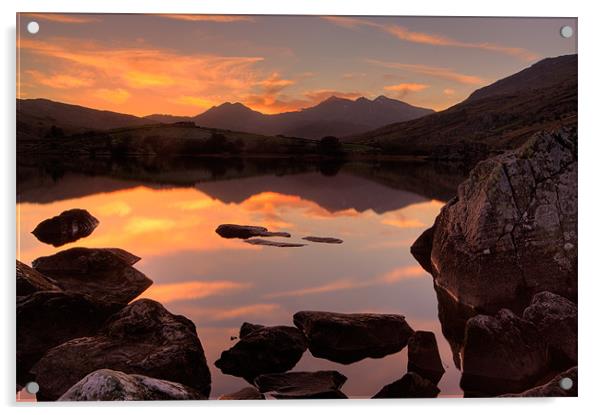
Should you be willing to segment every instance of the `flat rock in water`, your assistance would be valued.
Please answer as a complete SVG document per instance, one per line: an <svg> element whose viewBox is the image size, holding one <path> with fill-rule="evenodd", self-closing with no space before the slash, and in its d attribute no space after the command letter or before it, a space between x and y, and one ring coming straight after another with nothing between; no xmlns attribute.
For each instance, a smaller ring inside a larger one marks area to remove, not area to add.
<svg viewBox="0 0 602 415"><path fill-rule="evenodd" d="M416 331L408 341L408 372L414 372L436 384L437 384L445 372L439 352L435 336L433 332L425 331Z"/></svg>
<svg viewBox="0 0 602 415"><path fill-rule="evenodd" d="M233 238L246 239L254 237L290 237L291 235L285 232L271 232L265 227L245 225L226 224L222 224L214 231L223 238Z"/></svg>
<svg viewBox="0 0 602 415"><path fill-rule="evenodd" d="M171 314L160 303L147 299L141 299L132 303L110 317L94 336L77 338L62 344L50 350L31 370L40 388L38 397L43 400L55 400L62 396L68 389L88 374L99 369L110 369L130 374L137 374L179 383L197 390L205 397L209 396L211 380L202 345L197 335L194 323L182 316Z"/></svg>
<svg viewBox="0 0 602 415"><path fill-rule="evenodd" d="M343 242L343 240L337 238L331 237L306 236L301 239L317 243L338 244L344 243Z"/></svg>
<svg viewBox="0 0 602 415"><path fill-rule="evenodd" d="M285 372L293 368L300 359L307 347L304 336L297 328L284 326L260 327L242 334L239 341L231 348L223 352L215 364L223 373L244 378L250 383L260 374Z"/></svg>
<svg viewBox="0 0 602 415"><path fill-rule="evenodd" d="M461 387L469 396L494 396L505 393L520 392L532 386L547 370L547 353L546 346L535 325L506 309L502 309L494 316L478 315L467 320L463 353L463 372L461 380Z"/></svg>
<svg viewBox="0 0 602 415"><path fill-rule="evenodd" d="M404 316L389 314L349 314L315 311L299 311L294 316L294 324L302 330L308 340L308 346L311 352L315 357L324 358L338 363L349 364L368 357L379 358L398 352L403 349L414 332L405 320Z"/></svg>
<svg viewBox="0 0 602 415"><path fill-rule="evenodd" d="M301 247L306 246L305 244L293 243L282 242L266 240L258 238L254 238L252 239L246 239L245 242L252 245L270 246L277 247Z"/></svg>
<svg viewBox="0 0 602 415"><path fill-rule="evenodd" d="M577 331L578 327L577 312L577 306L572 302L561 296L548 292L540 292L534 296L529 307L526 308L523 313L523 318L533 323L540 335L547 345L550 353L550 359L553 365L561 369L571 367L577 364Z"/></svg>
<svg viewBox="0 0 602 415"><path fill-rule="evenodd" d="M229 394L225 394L219 397L219 400L266 400L263 394L259 392L257 388L250 386Z"/></svg>
<svg viewBox="0 0 602 415"><path fill-rule="evenodd" d="M25 296L18 297L16 310L17 358L17 377L21 385L33 380L28 373L31 368L48 350L72 339L94 334L110 314L115 311L94 304L81 295L56 290L52 291L41 291Z"/></svg>
<svg viewBox="0 0 602 415"><path fill-rule="evenodd" d="M574 367L561 373L545 384L543 385L532 388L520 393L502 395L502 397L578 397L578 367ZM561 385L564 379L565 383L567 378L571 380L572 383L570 389L564 389Z"/></svg>
<svg viewBox="0 0 602 415"><path fill-rule="evenodd" d="M346 399L347 397L340 391L340 387L346 382L347 378L337 371L319 371L315 372L292 372L277 374L269 374L258 376L255 380L255 384L261 393L267 393L271 396L277 399Z"/></svg>
<svg viewBox="0 0 602 415"><path fill-rule="evenodd" d="M110 248L106 249L92 248L72 248L53 255L39 258L33 261L33 268L38 271L52 278L60 288L66 291L84 295L93 301L106 304L124 306L137 297L151 285L152 281L143 274L131 266L140 259L124 250Z"/></svg>
<svg viewBox="0 0 602 415"><path fill-rule="evenodd" d="M28 295L41 291L61 291L54 281L21 262L17 260L16 263L16 279L17 297Z"/></svg>
<svg viewBox="0 0 602 415"><path fill-rule="evenodd" d="M107 369L99 369L89 374L66 391L58 400L63 401L144 401L167 400L203 400L208 398L196 390L178 383L135 374L128 374L118 371Z"/></svg>
<svg viewBox="0 0 602 415"><path fill-rule="evenodd" d="M463 304L491 314L501 308L524 308L536 292L549 291L575 301L577 293L577 135L575 131L561 130L554 133L538 133L520 148L480 162L471 172L468 179L458 187L457 196L443 207L432 228L416 241L411 251L426 270L432 273L436 284L446 290Z"/></svg>
<svg viewBox="0 0 602 415"><path fill-rule="evenodd" d="M408 372L400 379L390 384L386 385L376 394L372 397L373 399L394 398L436 398L440 392L439 388L429 380L420 376L419 374L412 372Z"/></svg>
<svg viewBox="0 0 602 415"><path fill-rule="evenodd" d="M32 232L36 238L42 242L50 244L56 247L69 243L88 236L93 232L100 222L87 211L83 209L72 209L63 212L59 215L41 222Z"/></svg>

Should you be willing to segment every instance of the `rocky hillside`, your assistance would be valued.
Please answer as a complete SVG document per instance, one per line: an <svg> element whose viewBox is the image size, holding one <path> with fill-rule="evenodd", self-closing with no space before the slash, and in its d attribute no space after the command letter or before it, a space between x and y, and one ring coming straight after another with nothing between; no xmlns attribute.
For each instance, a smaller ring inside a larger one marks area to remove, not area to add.
<svg viewBox="0 0 602 415"><path fill-rule="evenodd" d="M389 125L360 135L348 137L346 141L378 147L384 154L422 154L437 159L482 159L491 153L519 147L535 132L565 126L574 126L577 122L577 55L568 55L543 60L522 71L476 91L466 100L446 110L414 120Z"/></svg>

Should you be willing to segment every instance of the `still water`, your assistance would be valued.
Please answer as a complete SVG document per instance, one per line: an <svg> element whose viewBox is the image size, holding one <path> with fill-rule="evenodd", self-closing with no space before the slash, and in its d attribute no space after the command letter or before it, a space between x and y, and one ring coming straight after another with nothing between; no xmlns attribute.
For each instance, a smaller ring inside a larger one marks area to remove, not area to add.
<svg viewBox="0 0 602 415"><path fill-rule="evenodd" d="M234 344L240 325L245 321L267 325L292 325L292 315L301 309L346 312L401 313L415 330L429 330L435 333L446 372L439 384L442 396L460 396L459 372L454 365L450 346L442 334L437 314L437 300L431 278L410 255L409 246L432 223L444 202L429 197L429 192L414 193L401 186L392 187L343 169L337 174L324 175L314 171L283 175L264 174L245 177L200 181L178 185L95 175L69 173L20 185L18 199L18 258L29 265L36 258L76 246L124 248L143 259L134 266L153 280L154 284L139 297L157 300L173 313L185 315L195 323L212 373L212 398L241 389L247 383L242 379L222 374L214 365L221 352ZM337 370L349 378L341 390L350 397L369 398L385 385L398 379L406 372L407 354L405 350L381 359L366 359L348 366L313 357L308 350L293 370ZM30 233L39 222L71 208L83 208L99 219L100 224L91 236L59 248L41 243ZM257 225L293 234L287 241L307 243L305 247L287 248L253 246L236 239L222 239L213 230L222 223ZM336 237L345 240L341 245L311 243L300 239L307 235Z"/></svg>

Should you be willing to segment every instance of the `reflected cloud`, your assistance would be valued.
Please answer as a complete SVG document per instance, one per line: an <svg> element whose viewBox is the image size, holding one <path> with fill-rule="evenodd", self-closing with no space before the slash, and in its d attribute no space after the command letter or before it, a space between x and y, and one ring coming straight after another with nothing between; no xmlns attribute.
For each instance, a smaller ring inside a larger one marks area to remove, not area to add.
<svg viewBox="0 0 602 415"><path fill-rule="evenodd" d="M231 308L214 308L192 307L186 308L186 314L204 322L211 321L221 321L243 317L247 320L249 317L263 319L272 317L275 312L281 310L281 306L277 304L267 303L261 303L257 304L253 304Z"/></svg>
<svg viewBox="0 0 602 415"><path fill-rule="evenodd" d="M419 266L403 266L392 270L384 274L369 280L347 279L341 279L325 284L301 289L284 291L267 294L263 298L301 297L308 295L349 290L379 285L390 285L404 280L416 278L422 278L427 273Z"/></svg>
<svg viewBox="0 0 602 415"><path fill-rule="evenodd" d="M252 284L230 281L191 281L166 284L157 284L151 285L147 291L140 296L143 298L149 298L164 303L169 303L179 301L205 298L211 296L220 295L249 288Z"/></svg>

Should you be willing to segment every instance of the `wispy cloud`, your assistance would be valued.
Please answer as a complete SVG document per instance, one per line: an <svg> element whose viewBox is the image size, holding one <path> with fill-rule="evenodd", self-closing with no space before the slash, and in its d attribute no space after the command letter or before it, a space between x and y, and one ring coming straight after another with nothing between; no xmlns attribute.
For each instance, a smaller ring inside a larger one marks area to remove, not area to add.
<svg viewBox="0 0 602 415"><path fill-rule="evenodd" d="M379 23L366 19L337 16L324 16L323 19L346 28L354 28L362 26L371 27L389 34L403 41L438 46L443 46L476 49L501 53L519 58L526 61L532 61L538 58L539 55L526 49L518 47L511 47L489 42L468 42L455 39L437 34L413 31L403 26L391 24L385 24Z"/></svg>
<svg viewBox="0 0 602 415"><path fill-rule="evenodd" d="M396 92L399 98L405 97L408 93L415 92L419 92L425 90L431 86L427 84L419 83L404 82L398 84L386 86L383 89L387 91Z"/></svg>
<svg viewBox="0 0 602 415"><path fill-rule="evenodd" d="M477 76L464 74L456 71L450 68L433 66L420 64L410 64L394 62L390 62L372 59L368 59L367 62L376 65L392 69L397 69L419 74L452 81L463 84L476 85L483 85L487 83L487 81Z"/></svg>
<svg viewBox="0 0 602 415"><path fill-rule="evenodd" d="M48 13L28 13L23 16L34 19L43 20L62 23L79 24L97 22L101 21L100 17L93 17L89 15L68 14Z"/></svg>
<svg viewBox="0 0 602 415"><path fill-rule="evenodd" d="M255 20L252 16L236 15L212 15L190 14L161 14L160 16L165 18L177 20L190 21L196 21L214 22L221 23L244 22L254 22Z"/></svg>

